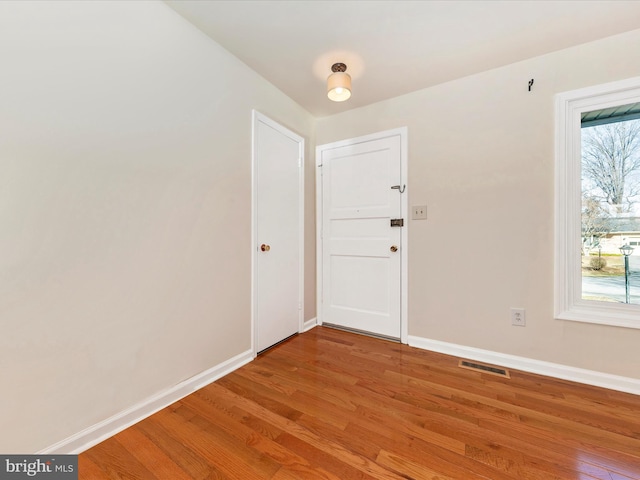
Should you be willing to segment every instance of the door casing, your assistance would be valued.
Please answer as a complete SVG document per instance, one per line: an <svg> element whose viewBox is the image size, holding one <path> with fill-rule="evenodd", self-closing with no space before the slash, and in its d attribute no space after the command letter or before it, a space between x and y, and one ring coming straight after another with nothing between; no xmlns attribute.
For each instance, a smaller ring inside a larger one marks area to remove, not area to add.
<svg viewBox="0 0 640 480"><path fill-rule="evenodd" d="M401 252L403 252L401 260L401 326L400 342L404 344L408 343L408 315L407 311L408 301L408 246L409 218L407 176L408 152L408 131L406 126L401 128L393 129L322 145L316 146L316 253L317 287L316 304L318 325L322 325L323 315L322 310L323 288L323 206L322 161L322 151L385 138L392 136L400 136L400 157L401 183L405 189L401 196L401 212L404 223L403 232L401 238Z"/></svg>

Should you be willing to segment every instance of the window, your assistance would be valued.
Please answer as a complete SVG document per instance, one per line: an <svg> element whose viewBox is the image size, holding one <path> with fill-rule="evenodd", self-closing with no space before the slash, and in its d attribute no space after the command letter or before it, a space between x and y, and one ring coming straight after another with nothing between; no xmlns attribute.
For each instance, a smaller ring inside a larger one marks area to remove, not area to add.
<svg viewBox="0 0 640 480"><path fill-rule="evenodd" d="M640 328L640 77L560 94L556 97L556 142L555 317L559 319Z"/></svg>

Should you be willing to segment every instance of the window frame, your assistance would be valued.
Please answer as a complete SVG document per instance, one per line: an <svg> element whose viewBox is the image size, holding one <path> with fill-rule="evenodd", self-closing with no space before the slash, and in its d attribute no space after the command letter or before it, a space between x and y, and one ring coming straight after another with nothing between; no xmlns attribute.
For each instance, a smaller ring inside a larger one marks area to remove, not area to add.
<svg viewBox="0 0 640 480"><path fill-rule="evenodd" d="M620 105L640 102L640 76L628 79L557 94L555 101L555 182L555 289L554 314L555 319L591 323L640 329L640 305L621 304L582 299L582 281L580 248L581 228L581 198L582 194L581 177L581 113Z"/></svg>

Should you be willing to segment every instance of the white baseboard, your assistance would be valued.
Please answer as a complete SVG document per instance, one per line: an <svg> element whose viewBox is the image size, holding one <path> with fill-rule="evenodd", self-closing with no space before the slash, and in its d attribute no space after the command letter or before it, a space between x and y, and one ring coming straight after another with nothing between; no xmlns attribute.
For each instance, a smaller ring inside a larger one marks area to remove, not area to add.
<svg viewBox="0 0 640 480"><path fill-rule="evenodd" d="M414 336L408 336L409 345L418 348L463 358L515 369L579 383L640 395L640 380L633 378L614 375L548 362L470 347Z"/></svg>
<svg viewBox="0 0 640 480"><path fill-rule="evenodd" d="M78 454L136 423L207 385L253 360L254 354L249 350L238 355L224 362L190 378L170 388L160 392L133 406L110 417L42 450L37 454Z"/></svg>
<svg viewBox="0 0 640 480"><path fill-rule="evenodd" d="M318 325L317 318L315 317L313 318L308 320L304 322L303 327L303 332L306 332L310 330Z"/></svg>

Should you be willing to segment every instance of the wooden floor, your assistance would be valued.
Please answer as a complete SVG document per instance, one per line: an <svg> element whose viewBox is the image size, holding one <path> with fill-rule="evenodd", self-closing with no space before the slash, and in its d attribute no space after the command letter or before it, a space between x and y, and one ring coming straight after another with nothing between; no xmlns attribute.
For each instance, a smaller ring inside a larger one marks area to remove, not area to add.
<svg viewBox="0 0 640 480"><path fill-rule="evenodd" d="M317 327L268 351L249 364L80 455L79 479L275 479L279 480L308 479L418 479L619 480L640 479L640 397L514 371L508 379L458 368L458 359L368 337Z"/></svg>

